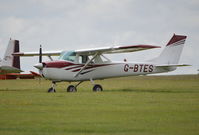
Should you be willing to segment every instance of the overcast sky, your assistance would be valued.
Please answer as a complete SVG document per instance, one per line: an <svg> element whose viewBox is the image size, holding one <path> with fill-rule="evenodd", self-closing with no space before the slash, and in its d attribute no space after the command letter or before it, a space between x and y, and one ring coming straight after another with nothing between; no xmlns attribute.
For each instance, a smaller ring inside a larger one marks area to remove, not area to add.
<svg viewBox="0 0 199 135"><path fill-rule="evenodd" d="M146 44L152 44L161 46L162 49L156 49L133 53L113 55L109 56L112 60L121 61L125 58L129 61L141 61L151 59L159 55L165 45L174 33L188 36L180 61L182 63L191 64L193 67L183 67L171 73L174 74L187 74L196 73L199 68L199 4L199 0L0 0L0 42L1 58L2 58L10 37L14 39L20 40L20 45L21 51L38 51L40 43L43 45L43 50L66 50L79 49L104 46L123 45ZM38 57L22 58L21 61L22 70L29 71L31 70L38 71L32 66L38 62Z"/></svg>

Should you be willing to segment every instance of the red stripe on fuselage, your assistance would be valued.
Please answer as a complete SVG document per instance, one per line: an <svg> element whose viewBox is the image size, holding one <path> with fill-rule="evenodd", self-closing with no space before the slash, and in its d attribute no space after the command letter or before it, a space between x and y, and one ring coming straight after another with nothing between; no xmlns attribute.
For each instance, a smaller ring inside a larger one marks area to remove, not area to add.
<svg viewBox="0 0 199 135"><path fill-rule="evenodd" d="M78 69L71 71L74 72L80 71L81 67L85 66L83 65L85 64L75 64L70 62L64 61L51 61L47 62L42 62L44 63L46 68L60 68L69 67L64 70L69 70L73 69L78 68ZM85 68L85 70L88 69L90 69L98 67L113 65L114 64L95 64L91 65L87 65L89 66Z"/></svg>
<svg viewBox="0 0 199 135"><path fill-rule="evenodd" d="M42 62L44 63L46 68L62 68L75 65L81 65L79 64L75 64L70 62L64 61L51 61L49 62Z"/></svg>
<svg viewBox="0 0 199 135"><path fill-rule="evenodd" d="M113 64L97 64L93 65L90 65L83 70L85 70L94 68L99 67L107 66L111 65L115 65ZM82 70L80 69L75 69L77 70L73 70L72 72L76 72Z"/></svg>
<svg viewBox="0 0 199 135"><path fill-rule="evenodd" d="M83 67L83 65L77 65L79 66L75 66L67 68L64 70L69 70L77 68Z"/></svg>

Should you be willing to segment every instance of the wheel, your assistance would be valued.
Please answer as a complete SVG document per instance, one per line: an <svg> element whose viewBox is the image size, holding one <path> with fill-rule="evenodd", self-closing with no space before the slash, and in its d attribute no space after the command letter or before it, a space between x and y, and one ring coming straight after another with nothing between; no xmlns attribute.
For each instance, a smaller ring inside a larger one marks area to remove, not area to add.
<svg viewBox="0 0 199 135"><path fill-rule="evenodd" d="M94 84L93 90L94 92L103 91L103 89L101 85L97 84L95 86Z"/></svg>
<svg viewBox="0 0 199 135"><path fill-rule="evenodd" d="M76 92L77 90L73 85L69 85L67 89L67 92Z"/></svg>
<svg viewBox="0 0 199 135"><path fill-rule="evenodd" d="M48 89L48 93L55 92L57 91L52 87Z"/></svg>

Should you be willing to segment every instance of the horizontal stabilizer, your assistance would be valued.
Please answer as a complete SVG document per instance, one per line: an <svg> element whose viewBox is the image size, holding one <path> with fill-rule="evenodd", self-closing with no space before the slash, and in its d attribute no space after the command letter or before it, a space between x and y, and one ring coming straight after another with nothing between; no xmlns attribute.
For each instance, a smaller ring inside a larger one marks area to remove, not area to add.
<svg viewBox="0 0 199 135"><path fill-rule="evenodd" d="M162 64L164 65L156 65L156 67L160 67L164 68L171 67L179 67L190 66L192 65L184 64L168 64L170 65L166 64Z"/></svg>

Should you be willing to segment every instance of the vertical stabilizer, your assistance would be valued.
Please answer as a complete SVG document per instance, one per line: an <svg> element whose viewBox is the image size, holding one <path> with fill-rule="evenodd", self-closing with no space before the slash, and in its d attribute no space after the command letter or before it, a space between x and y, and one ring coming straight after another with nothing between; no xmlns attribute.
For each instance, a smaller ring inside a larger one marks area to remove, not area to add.
<svg viewBox="0 0 199 135"><path fill-rule="evenodd" d="M166 46L160 55L160 56L152 60L152 62L154 62L158 64L168 64L166 65L174 64L178 64L180 58L184 45L185 41L187 37L188 36L180 35L176 35L174 34L173 36L167 44Z"/></svg>
<svg viewBox="0 0 199 135"><path fill-rule="evenodd" d="M7 66L14 67L20 69L20 60L19 56L13 56L12 54L16 52L19 52L19 42L18 40L14 40L10 39L10 40L5 53L4 56L3 61L2 59L2 64L3 66Z"/></svg>

